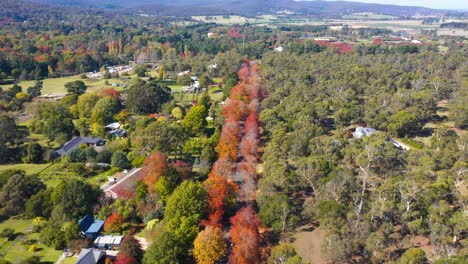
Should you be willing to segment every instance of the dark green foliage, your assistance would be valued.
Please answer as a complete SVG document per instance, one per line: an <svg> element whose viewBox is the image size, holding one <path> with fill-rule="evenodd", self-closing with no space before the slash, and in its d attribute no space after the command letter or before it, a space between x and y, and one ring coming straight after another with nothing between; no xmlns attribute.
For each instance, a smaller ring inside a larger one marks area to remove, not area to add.
<svg viewBox="0 0 468 264"><path fill-rule="evenodd" d="M237 73L238 72L232 72L227 75L225 81L224 80L223 93L224 97L228 97L233 86L234 87L236 85L239 80Z"/></svg>
<svg viewBox="0 0 468 264"><path fill-rule="evenodd" d="M65 84L65 87L68 93L73 94L80 95L86 92L87 87L83 81L79 80L76 81L72 82L70 82Z"/></svg>
<svg viewBox="0 0 468 264"><path fill-rule="evenodd" d="M128 91L127 96L126 105L128 110L134 113L139 114L145 114L154 113L160 111L163 104L171 100L172 96L171 91L166 85L158 83L154 81L151 81L147 83L139 83L130 87Z"/></svg>
<svg viewBox="0 0 468 264"><path fill-rule="evenodd" d="M36 143L31 143L27 145L25 153L22 159L24 163L40 163L43 159L43 153L44 151L40 144Z"/></svg>
<svg viewBox="0 0 468 264"><path fill-rule="evenodd" d="M62 135L71 136L74 127L72 121L73 117L68 107L60 102L48 102L40 105L39 113L37 115L33 124L33 130L37 133L42 133L46 135L49 139L53 140Z"/></svg>
<svg viewBox="0 0 468 264"><path fill-rule="evenodd" d="M53 209L54 204L51 196L54 190L50 188L46 190L42 190L36 194L31 197L26 203L25 208L25 215L31 218L40 217L49 218Z"/></svg>
<svg viewBox="0 0 468 264"><path fill-rule="evenodd" d="M13 240L15 236L15 231L11 228L4 228L0 233L0 237L5 238L7 238L9 240Z"/></svg>
<svg viewBox="0 0 468 264"><path fill-rule="evenodd" d="M2 188L0 192L0 215L8 217L17 215L24 212L25 208L25 204L28 199L32 196L45 188L45 186L40 179L34 176L26 176L23 174L16 174L10 177L6 183Z"/></svg>
<svg viewBox="0 0 468 264"><path fill-rule="evenodd" d="M4 115L0 115L0 131L2 131L2 133L0 133L0 163L7 161L9 156L10 150L10 148L14 146L18 138L17 129L16 124L14 119L10 117Z"/></svg>
<svg viewBox="0 0 468 264"><path fill-rule="evenodd" d="M122 169L127 169L131 168L131 165L127 158L127 155L123 152L119 150L115 152L112 154L111 165L114 167L118 167Z"/></svg>
<svg viewBox="0 0 468 264"><path fill-rule="evenodd" d="M259 216L261 220L264 225L272 227L274 230L281 231L291 226L293 222L290 216L294 214L294 208L286 195L282 194L275 194L269 198L260 206Z"/></svg>
<svg viewBox="0 0 468 264"><path fill-rule="evenodd" d="M141 260L143 258L144 252L138 240L132 235L129 235L125 236L120 246L119 250L119 254L123 254L127 256L131 257L137 260Z"/></svg>
<svg viewBox="0 0 468 264"><path fill-rule="evenodd" d="M75 221L81 218L91 211L98 198L101 194L101 190L97 187L91 185L78 180L72 179L73 180L62 181L54 190L52 197L55 206L51 216L56 220Z"/></svg>
<svg viewBox="0 0 468 264"><path fill-rule="evenodd" d="M48 224L41 232L41 241L46 245L55 249L59 250L63 249L66 245L66 242L63 231L60 230L60 228L53 224Z"/></svg>

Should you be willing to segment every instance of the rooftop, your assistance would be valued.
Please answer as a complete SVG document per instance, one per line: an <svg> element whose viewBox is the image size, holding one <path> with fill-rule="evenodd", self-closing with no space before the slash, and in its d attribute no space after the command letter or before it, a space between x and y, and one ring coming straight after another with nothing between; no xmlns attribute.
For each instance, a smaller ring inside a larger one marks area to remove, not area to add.
<svg viewBox="0 0 468 264"><path fill-rule="evenodd" d="M63 145L60 149L56 151L59 155L67 155L73 150L77 148L82 144L96 144L102 140L101 138L89 137L75 137Z"/></svg>
<svg viewBox="0 0 468 264"><path fill-rule="evenodd" d="M106 255L105 252L101 251L102 250L86 249L82 249L75 264L95 264Z"/></svg>

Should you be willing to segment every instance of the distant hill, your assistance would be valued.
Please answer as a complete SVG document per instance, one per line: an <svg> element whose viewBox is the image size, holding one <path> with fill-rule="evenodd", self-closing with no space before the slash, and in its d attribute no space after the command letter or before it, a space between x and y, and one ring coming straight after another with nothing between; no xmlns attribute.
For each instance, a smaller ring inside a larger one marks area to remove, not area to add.
<svg viewBox="0 0 468 264"><path fill-rule="evenodd" d="M284 10L288 10L300 15L316 17L338 17L347 14L359 12L370 12L402 17L406 17L416 15L427 15L446 14L455 11L438 10L421 7L373 4L354 2L328 1L302 1L298 2L293 0L131 0L102 0L98 1L94 0L29 0L36 2L44 3L52 5L73 6L102 9L126 9L134 12L138 12L144 10L145 13L186 17L194 15L222 15L227 14L249 16L254 16L260 14L269 14Z"/></svg>

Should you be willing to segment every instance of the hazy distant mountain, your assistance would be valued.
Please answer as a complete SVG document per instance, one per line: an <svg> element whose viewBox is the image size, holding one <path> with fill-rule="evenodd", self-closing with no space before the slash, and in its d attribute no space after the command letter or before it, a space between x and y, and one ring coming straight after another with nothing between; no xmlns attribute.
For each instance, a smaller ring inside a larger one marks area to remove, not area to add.
<svg viewBox="0 0 468 264"><path fill-rule="evenodd" d="M98 1L94 0L29 0L54 5L58 5L88 7L102 9L127 9L136 12L143 10L147 13L178 16L207 15L235 14L249 16L268 13L272 13L283 10L288 10L302 15L322 17L330 17L357 12L372 12L398 16L411 16L417 14L439 14L449 12L421 7L411 7L391 5L372 4L355 2L317 1L302 1L298 2L293 0L102 0Z"/></svg>

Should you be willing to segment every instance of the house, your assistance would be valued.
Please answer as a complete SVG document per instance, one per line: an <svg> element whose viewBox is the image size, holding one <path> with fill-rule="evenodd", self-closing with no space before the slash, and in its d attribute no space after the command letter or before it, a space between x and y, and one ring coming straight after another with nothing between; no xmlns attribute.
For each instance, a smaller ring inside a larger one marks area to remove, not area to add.
<svg viewBox="0 0 468 264"><path fill-rule="evenodd" d="M100 250L90 249L82 249L75 264L103 264L105 263L105 259L106 253Z"/></svg>
<svg viewBox="0 0 468 264"><path fill-rule="evenodd" d="M89 146L100 146L104 145L105 141L99 138L89 137L75 137L66 143L58 150L56 152L59 156L68 155L72 150L77 149L80 145L85 144Z"/></svg>
<svg viewBox="0 0 468 264"><path fill-rule="evenodd" d="M275 48L274 49L275 52L279 52L280 53L284 51L284 48L280 46Z"/></svg>
<svg viewBox="0 0 468 264"><path fill-rule="evenodd" d="M81 231L82 234L86 236L86 238L90 239L94 239L99 233L104 225L104 221L102 220L95 220L92 216L88 215L85 216L85 217L78 221L79 227Z"/></svg>
<svg viewBox="0 0 468 264"><path fill-rule="evenodd" d="M120 245L123 239L123 236L119 236L108 235L104 236L100 236L95 239L94 244L98 249L103 250L116 250L118 251L120 247Z"/></svg>
<svg viewBox="0 0 468 264"><path fill-rule="evenodd" d="M121 129L120 128L120 124L121 123L115 122L104 127L105 131L112 136L117 137L126 137L127 133L125 130Z"/></svg>
<svg viewBox="0 0 468 264"><path fill-rule="evenodd" d="M376 132L377 132L377 130L373 128L359 127L358 127L354 130L356 131L352 133L354 138L362 138L363 136L367 136L372 134Z"/></svg>

